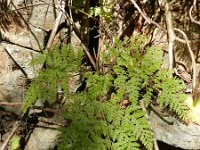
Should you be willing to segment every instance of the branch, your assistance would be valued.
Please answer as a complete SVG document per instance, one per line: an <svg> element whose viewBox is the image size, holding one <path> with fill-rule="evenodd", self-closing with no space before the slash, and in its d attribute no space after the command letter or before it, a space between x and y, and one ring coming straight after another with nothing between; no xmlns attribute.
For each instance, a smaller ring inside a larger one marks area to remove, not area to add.
<svg viewBox="0 0 200 150"><path fill-rule="evenodd" d="M59 18L60 18L59 16L60 14L61 15L61 11L63 15L64 12L66 18L68 19L70 23L73 27L73 29L82 43L83 49L88 57L90 61L94 68L96 68L96 65L94 60L90 54L87 47L83 44L83 40L79 37L82 37L78 34L78 30L72 19L72 17L71 19L62 7L58 7L55 9L60 9L60 13L58 16L55 24L54 27L54 28L50 36L48 43L46 47L49 48L52 42L52 40L55 36L54 33L55 35L55 30L57 30L56 27L59 22ZM90 15L83 11L71 5L66 5L69 7L75 10L76 10L81 13L85 15L86 16L90 17L94 19L94 18L90 16ZM24 7L19 8L17 9L16 6L14 11L18 11L18 10L23 9L29 7L31 7L39 5L47 5L50 3L39 3L41 4L37 4ZM26 22L25 23L27 26L28 27L30 28ZM55 3L51 3L52 6ZM24 18L23 20L25 21ZM31 33L33 34L32 31Z"/></svg>
<svg viewBox="0 0 200 150"><path fill-rule="evenodd" d="M40 51L42 51L42 49L37 37L36 36L32 30L31 29L29 25L23 16L17 9L17 8L13 2L12 0L11 1L11 2L12 5L15 9L19 15L21 19L22 19L24 23L27 27L29 30L31 34L34 38L35 39L37 44Z"/></svg>
<svg viewBox="0 0 200 150"><path fill-rule="evenodd" d="M55 114L59 114L63 111L59 109L48 108L41 106L32 106L31 109L37 109L41 110L45 112L50 112Z"/></svg>
<svg viewBox="0 0 200 150"><path fill-rule="evenodd" d="M142 10L141 9L134 0L130 0L131 4L132 3L142 16L148 23L148 24L152 24L159 28L160 30L164 30L166 33L166 30L159 25L159 24L152 20L144 14Z"/></svg>
<svg viewBox="0 0 200 150"><path fill-rule="evenodd" d="M194 7L195 9L196 5L196 0L194 0L193 3L193 4L190 8L189 12L189 16L192 22L196 23L196 24L200 25L200 21L196 21L192 16L192 11Z"/></svg>
<svg viewBox="0 0 200 150"><path fill-rule="evenodd" d="M178 29L173 29L172 19L171 12L169 10L169 5L167 2L165 5L165 13L167 25L167 31L169 39L169 53L170 69L172 69L174 64L174 58L173 49L174 41L176 40L183 43L186 43L189 51L192 62L193 74L192 86L193 92L196 87L197 82L196 69L196 64L195 57L192 50L190 46L190 43L187 37L187 36L182 30ZM157 26L160 29L165 31L166 32L162 27L150 19L145 15L137 4L134 0L130 0L132 4L136 7L139 12L149 24L153 24ZM191 6L189 14L190 15L190 19L197 24L200 25L200 22L194 20L191 14L192 10L196 5L196 0L193 1L193 6ZM175 35L174 30L177 31L183 35L184 39L185 40L181 39Z"/></svg>
<svg viewBox="0 0 200 150"><path fill-rule="evenodd" d="M21 45L17 43L16 43L13 41L5 37L4 36L1 40L1 43L9 44L21 47L22 48L23 48L39 53L41 53L41 51L33 49L33 48L27 46Z"/></svg>
<svg viewBox="0 0 200 150"><path fill-rule="evenodd" d="M73 25L71 24L69 24L69 33L68 31L69 35L70 42L72 42L72 35L71 37L72 33ZM72 12L72 8L71 7L67 7L69 8L69 17L70 17L72 22L74 22ZM73 4L72 0L69 0L69 1L70 6L74 5Z"/></svg>
<svg viewBox="0 0 200 150"><path fill-rule="evenodd" d="M33 4L21 7L17 8L16 8L13 10L10 11L16 11L25 9L35 7L35 6L48 5L55 7L57 9L59 8L56 6L55 5L57 4L53 2L52 3L48 2L49 3L44 2L42 3ZM66 6L72 9L77 11L82 14L91 18L96 19L93 17L89 14L80 9L77 8L77 7L67 4L65 4ZM1 13L0 11L0 15L4 15Z"/></svg>
<svg viewBox="0 0 200 150"><path fill-rule="evenodd" d="M146 21L150 24L152 24L159 28L159 29L164 31L164 32L168 33L169 41L169 46L168 50L169 56L169 69L172 69L174 66L174 54L173 49L175 37L176 37L174 33L172 20L172 16L170 11L169 10L169 6L168 2L165 6L165 13L167 24L167 31L163 28L157 23L153 21L143 13L143 12L134 0L130 0L130 1L136 8Z"/></svg>
<svg viewBox="0 0 200 150"><path fill-rule="evenodd" d="M60 5L60 12L57 17L55 22L54 27L52 31L49 39L46 47L47 49L51 49L50 48L52 45L54 38L56 34L56 32L58 28L59 24L63 14L62 10L65 8L65 1L63 0L61 0Z"/></svg>
<svg viewBox="0 0 200 150"><path fill-rule="evenodd" d="M196 77L197 79L196 72L196 64L195 57L189 43L189 41L186 34L181 30L176 28L173 30L180 32L178 33L182 34L186 42L190 55L192 61L193 75L193 84L192 82L193 85L192 86L194 92L194 88L196 87Z"/></svg>
<svg viewBox="0 0 200 150"><path fill-rule="evenodd" d="M1 44L1 45L7 54L11 59L17 67L24 75L27 79L28 77L28 75L25 71L15 60L5 47Z"/></svg>
<svg viewBox="0 0 200 150"><path fill-rule="evenodd" d="M194 55L190 47L190 42L187 37L188 36L184 35L185 40L178 37L177 38L173 30L173 26L172 21L170 21L171 16L170 15L169 13L168 15L166 11L166 18L168 27L168 31L167 32L164 28L163 28L157 23L153 21L147 16L146 16L134 0L130 0L130 1L136 8L143 17L149 24L153 24L161 30L162 30L166 33L168 32L169 40L169 50L173 50L172 48L174 40L176 40L182 43L186 43L189 50L192 61L193 73L195 76L196 74L196 69L195 71L196 66L195 59L194 60ZM193 86L197 85L196 84L196 75L193 80ZM192 6L193 8L195 4L196 6L196 0L194 0L193 6ZM173 56L173 54L171 54L170 58L171 61L174 61L172 60L171 59ZM177 32L181 31L178 29L176 29ZM171 63L172 65L173 63L171 62ZM169 21L168 19L169 17ZM185 34L184 32L183 33ZM186 36L186 38L185 37L185 36ZM171 37L171 40L170 39ZM171 45L170 43L171 42Z"/></svg>
<svg viewBox="0 0 200 150"><path fill-rule="evenodd" d="M0 106L3 105L9 106L13 106L22 105L22 102L0 102Z"/></svg>
<svg viewBox="0 0 200 150"><path fill-rule="evenodd" d="M68 19L68 20L73 27L73 29L79 39L82 43L83 50L84 50L90 61L94 68L96 69L96 65L94 60L88 50L88 49L84 44L82 38L81 40L81 35L80 35L76 26L73 21L65 11L66 10L63 10L65 15L66 19Z"/></svg>
<svg viewBox="0 0 200 150"><path fill-rule="evenodd" d="M161 30L165 32L166 34L167 32L167 31L159 25L159 24L152 20L146 15L145 14L147 13L143 13L143 12L134 0L130 0L130 1L136 8L142 16L147 22L147 23L152 24L159 28ZM176 40L182 43L186 43L186 41L185 40L178 37L176 37Z"/></svg>
<svg viewBox="0 0 200 150"><path fill-rule="evenodd" d="M174 67L175 63L174 51L173 50L175 38L176 37L174 32L173 25L173 21L171 11L169 10L169 6L170 8L168 1L165 5L165 14L167 27L167 31L169 40L168 52L169 56L169 68L171 71Z"/></svg>
<svg viewBox="0 0 200 150"><path fill-rule="evenodd" d="M56 34L57 29L63 14L64 13L66 18L68 19L71 25L72 25L75 32L77 35L78 31L77 28L74 23L72 19L72 17L71 19L65 11L65 2L66 1L62 0L60 6L59 11L60 9L60 12L57 18L56 19L54 27L52 31L46 47L46 48L50 48L52 44L54 38ZM88 51L88 50L84 44L83 45L83 49L88 57L94 68L96 68L95 62L92 57ZM81 37L79 36L78 36L79 38ZM81 41L83 44L82 40Z"/></svg>

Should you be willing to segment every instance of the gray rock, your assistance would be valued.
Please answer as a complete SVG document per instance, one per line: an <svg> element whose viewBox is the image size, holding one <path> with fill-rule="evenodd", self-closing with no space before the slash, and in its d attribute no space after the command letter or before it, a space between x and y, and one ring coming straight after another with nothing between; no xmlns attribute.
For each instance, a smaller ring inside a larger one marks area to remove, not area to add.
<svg viewBox="0 0 200 150"><path fill-rule="evenodd" d="M158 140L173 146L178 147L185 149L190 149L195 150L200 148L200 137L199 139L200 133L200 126L196 124L192 123L191 123L187 125L180 122L175 118L171 117L165 117L166 121L167 120L173 121L173 125L170 125L162 120L156 115L152 112L150 116L150 122L151 122L155 137Z"/></svg>
<svg viewBox="0 0 200 150"><path fill-rule="evenodd" d="M22 48L22 47L11 44L2 43L3 47L2 47L0 46L0 93L0 101L13 102L22 102L24 98L24 93L27 86L26 85L26 78L19 68L16 65L3 48L6 48L15 61L21 66L27 74L29 79L34 77L36 72L34 68L29 65L30 62L35 53L35 52L28 50L30 49ZM22 106L18 105L14 107L6 106L3 107L7 109L7 110L15 112L20 112Z"/></svg>
<svg viewBox="0 0 200 150"><path fill-rule="evenodd" d="M48 128L42 127L36 127L33 131L33 133L31 135L25 148L25 150L53 150L56 144L56 142L57 136L61 133L57 130L53 129L51 129L51 126L46 127Z"/></svg>

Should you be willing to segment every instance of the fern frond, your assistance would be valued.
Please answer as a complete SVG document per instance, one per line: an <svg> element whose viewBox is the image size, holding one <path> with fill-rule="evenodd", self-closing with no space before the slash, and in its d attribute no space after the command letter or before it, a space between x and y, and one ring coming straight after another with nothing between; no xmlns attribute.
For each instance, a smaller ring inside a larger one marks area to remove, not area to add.
<svg viewBox="0 0 200 150"><path fill-rule="evenodd" d="M166 70L161 70L161 71L157 73L157 77L154 80L155 84L158 89L160 89L160 92L158 96L158 101L161 106L165 106L165 107L169 106L169 108L175 112L181 120L182 119L187 118L187 114L189 109L188 107L184 102L186 98L186 95L182 92L185 87L183 81L179 79L172 77L172 74Z"/></svg>
<svg viewBox="0 0 200 150"><path fill-rule="evenodd" d="M75 55L75 53L71 45L67 45L67 46L64 45L59 51L58 47L54 47L54 51L50 52L47 51L43 54L38 55L38 57L34 58L32 62L32 64L40 64L45 62L47 66L47 68L39 71L38 75L33 81L30 86L27 90L25 96L25 100L23 104L22 108L24 112L30 107L38 100L42 101L46 101L53 102L56 98L57 92L57 88L60 87L60 88L65 90L65 95L69 91L68 84L68 77L71 71L72 72L76 72L80 70L80 67L83 53L79 50Z"/></svg>

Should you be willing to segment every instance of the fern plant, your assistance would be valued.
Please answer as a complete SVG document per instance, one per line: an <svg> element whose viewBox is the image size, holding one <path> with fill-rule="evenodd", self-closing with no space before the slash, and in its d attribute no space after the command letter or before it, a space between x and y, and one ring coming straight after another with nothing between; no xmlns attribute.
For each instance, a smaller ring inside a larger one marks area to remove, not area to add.
<svg viewBox="0 0 200 150"><path fill-rule="evenodd" d="M47 51L43 54L40 54L32 60L31 64L33 65L42 64L46 64L47 68L43 69L38 72L38 77L34 78L26 93L24 102L22 108L24 112L30 107L38 100L45 102L45 101L54 102L56 99L58 88L64 90L64 96L67 96L66 97L70 95L68 86L66 86L68 83L68 76L69 76L71 72L79 72L81 68L80 67L82 61L81 57L82 59L83 54L81 49L76 50L76 53L74 50L71 45L64 45L60 50L55 46L53 51Z"/></svg>
<svg viewBox="0 0 200 150"><path fill-rule="evenodd" d="M142 146L149 150L153 149L153 134L147 119L145 117L146 112L143 111L139 103L140 98L145 100L145 106L148 107L152 102L152 97L153 95L158 97L158 102L161 106L168 107L176 113L181 119L186 119L188 107L182 102L185 100L185 96L182 92L184 85L182 81L176 78L172 78L172 72L161 68L162 62L162 52L157 46L146 47L142 47L146 40L145 36L137 36L131 40L127 39L123 41L116 39L114 48L107 46L107 50L101 56L107 71L100 71L97 73L86 75L87 81L86 91L76 94L74 103L70 104L66 106L67 112L64 117L73 120L70 126L62 129L62 133L60 137L59 149L111 149L115 150L134 149L141 149ZM122 100L129 99L124 108L123 101ZM105 100L105 95L109 95L110 88L111 90L112 88L111 97L107 96Z"/></svg>
<svg viewBox="0 0 200 150"><path fill-rule="evenodd" d="M27 91L25 100L23 107L24 111L33 104L37 99L50 101L54 100L57 86L61 86L66 97L70 95L70 101L63 106L63 116L72 122L69 126L61 128L62 133L59 137L58 144L58 149L87 150L94 149L105 150L109 149L116 150L134 149L135 150L144 148L149 150L153 150L153 133L145 112L139 102L142 98L145 102L146 109L153 102L153 97L157 97L157 101L159 105L169 108L177 114L180 119L186 119L188 108L184 104L185 96L182 90L185 86L181 80L172 77L172 72L161 68L162 62L162 51L157 46L144 46L146 39L143 35L138 35L131 39L126 38L124 41L117 39L115 41L115 45L111 47L107 43L106 51L102 52L101 57L103 64L103 69L95 72L84 72L83 75L86 81L86 86L84 90L76 93L70 93L66 76L69 72L80 71L82 53L75 55L70 45L63 47L60 52L56 47L53 53L47 53L39 57L36 62L46 61L47 69L41 70Z"/></svg>

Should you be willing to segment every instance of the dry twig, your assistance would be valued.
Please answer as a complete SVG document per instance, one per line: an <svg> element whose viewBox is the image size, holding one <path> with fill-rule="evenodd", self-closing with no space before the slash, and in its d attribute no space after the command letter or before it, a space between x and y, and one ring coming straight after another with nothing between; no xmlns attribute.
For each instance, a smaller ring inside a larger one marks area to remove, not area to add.
<svg viewBox="0 0 200 150"><path fill-rule="evenodd" d="M136 8L142 16L148 23L148 24L152 24L159 28L159 29L164 30L166 30L159 25L159 24L152 20L144 14L142 10L141 9L134 0L130 0L130 1Z"/></svg>
<svg viewBox="0 0 200 150"><path fill-rule="evenodd" d="M83 50L84 50L90 61L94 68L96 69L96 65L94 60L89 52L87 47L84 45L83 40L82 40L77 28L73 21L65 11L64 9L63 11L65 15L66 19L68 19L68 20L73 27L74 32L76 33L78 38L79 38L82 43Z"/></svg>
<svg viewBox="0 0 200 150"><path fill-rule="evenodd" d="M196 64L195 57L189 43L189 41L186 34L181 30L176 28L173 30L180 32L178 33L182 34L186 42L190 55L192 62L193 76L193 81L192 79L193 85L192 84L193 92L195 87L196 87L196 77L197 79L196 72Z"/></svg>
<svg viewBox="0 0 200 150"><path fill-rule="evenodd" d="M200 21L196 21L192 16L192 11L196 6L196 0L194 0L193 3L193 4L190 8L189 12L189 16L192 22L196 23L196 24L200 25Z"/></svg>
<svg viewBox="0 0 200 150"><path fill-rule="evenodd" d="M2 105L9 106L13 106L22 105L22 102L0 102L0 107Z"/></svg>
<svg viewBox="0 0 200 150"><path fill-rule="evenodd" d="M13 2L12 0L11 3L11 4L17 12L22 20L23 20L24 23L29 30L31 34L36 41L37 44L40 51L42 51L42 49L37 37L36 36L32 30L31 29L28 23L23 16L17 9L17 8Z"/></svg>
<svg viewBox="0 0 200 150"><path fill-rule="evenodd" d="M13 124L13 128L10 134L7 138L3 143L0 148L0 150L6 150L6 148L8 144L16 132L19 126L21 121L16 121L14 125Z"/></svg>
<svg viewBox="0 0 200 150"><path fill-rule="evenodd" d="M169 56L169 63L170 61L169 69L173 69L174 65L174 54L173 49L175 37L176 37L173 30L172 18L171 13L169 10L169 6L168 2L165 6L165 14L167 22L167 31L163 28L157 23L149 18L149 17L145 15L141 9L134 0L130 0L131 2L136 8L146 21L150 24L152 24L159 28L159 29L164 31L164 32L168 33L169 41L169 46L168 50Z"/></svg>
<svg viewBox="0 0 200 150"><path fill-rule="evenodd" d="M58 28L60 22L63 14L63 11L62 11L65 7L65 1L63 0L61 0L60 5L60 12L57 17L55 22L54 27L52 31L49 39L46 47L48 49L50 49L52 45L54 38L56 34L56 32Z"/></svg>
<svg viewBox="0 0 200 150"><path fill-rule="evenodd" d="M185 39L182 39L176 36L174 32L173 32L173 26L169 24L172 24L172 18L171 20L169 16L168 23L166 23L170 25L168 25L170 30L170 31L169 30L167 31L160 26L160 25L153 21L147 16L145 15L137 4L134 0L130 0L132 4L136 7L139 12L149 24L153 24L165 32L167 32L171 32L167 34L172 36L172 43L175 39L176 40L182 43L186 43L190 54L190 56L192 60L193 76L193 88L195 88L196 84L196 64L194 55L192 49L191 51L190 42L188 39L186 34L181 30L176 28L177 29L174 29L175 30L182 34L184 38ZM196 0L194 0L192 8L194 8L196 4ZM170 45L173 46L173 43ZM169 58L172 59L172 56ZM174 47L170 48L171 49ZM174 60L169 60L172 61ZM166 18L168 18L167 16ZM172 65L172 62L171 63Z"/></svg>
<svg viewBox="0 0 200 150"><path fill-rule="evenodd" d="M169 69L171 70L175 67L175 63L174 50L173 50L175 38L176 37L174 31L173 26L173 22L172 15L170 10L170 6L168 2L165 5L165 13L167 28L168 37L169 41L168 40L169 44L168 46L169 62Z"/></svg>
<svg viewBox="0 0 200 150"><path fill-rule="evenodd" d="M21 72L23 73L26 78L28 78L28 74L26 72L17 62L12 56L6 48L1 44L0 44L9 57L14 63Z"/></svg>

